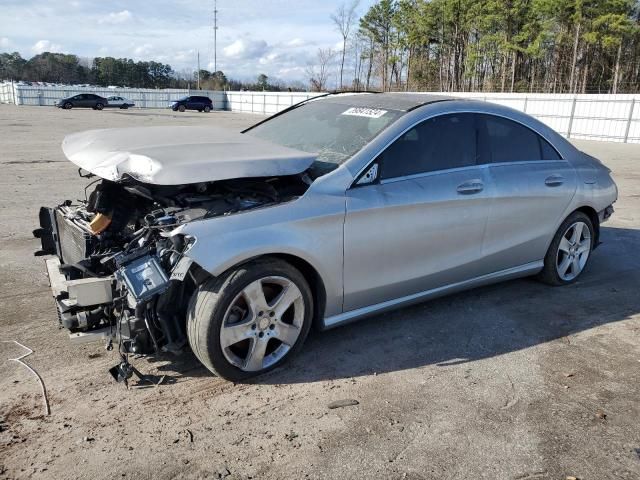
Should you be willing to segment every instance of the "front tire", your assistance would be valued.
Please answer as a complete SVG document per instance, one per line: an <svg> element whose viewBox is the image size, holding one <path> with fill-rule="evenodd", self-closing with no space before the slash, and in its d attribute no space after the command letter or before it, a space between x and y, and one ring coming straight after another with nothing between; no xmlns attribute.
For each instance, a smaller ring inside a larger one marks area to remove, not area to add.
<svg viewBox="0 0 640 480"><path fill-rule="evenodd" d="M300 272L288 263L278 259L264 258L244 264L219 277L210 279L200 286L191 299L187 314L187 334L191 348L198 359L214 374L231 381L240 381L262 374L279 366L299 351L310 330L313 313L313 298L308 283Z"/></svg>
<svg viewBox="0 0 640 480"><path fill-rule="evenodd" d="M67 110L74 108L73 107L72 103L68 102L67 101L64 105L64 109L68 109Z"/></svg>
<svg viewBox="0 0 640 480"><path fill-rule="evenodd" d="M102 103L97 103L95 107L95 109L100 111L101 110L105 107L104 106Z"/></svg>
<svg viewBox="0 0 640 480"><path fill-rule="evenodd" d="M211 109L209 106L205 106L204 108L204 112L207 113L208 113L212 110Z"/></svg>
<svg viewBox="0 0 640 480"><path fill-rule="evenodd" d="M575 282L585 269L593 249L595 236L593 223L587 215L581 212L574 212L564 221L557 231L545 257L543 269L538 276L541 281L553 286L567 285Z"/></svg>
<svg viewBox="0 0 640 480"><path fill-rule="evenodd" d="M180 105L178 108L178 111L183 112L185 112L186 109L184 105Z"/></svg>

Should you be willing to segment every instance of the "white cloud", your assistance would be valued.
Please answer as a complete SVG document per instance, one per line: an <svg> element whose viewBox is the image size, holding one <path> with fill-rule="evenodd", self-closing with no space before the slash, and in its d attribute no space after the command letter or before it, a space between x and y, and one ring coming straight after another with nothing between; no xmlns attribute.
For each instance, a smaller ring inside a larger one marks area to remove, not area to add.
<svg viewBox="0 0 640 480"><path fill-rule="evenodd" d="M9 48L10 44L11 44L10 40L6 37L1 37L0 40L0 48L6 49L4 48Z"/></svg>
<svg viewBox="0 0 640 480"><path fill-rule="evenodd" d="M228 58L233 59L249 59L253 58L256 59L262 57L269 49L268 44L263 40L238 39L229 45L223 48L224 55Z"/></svg>
<svg viewBox="0 0 640 480"><path fill-rule="evenodd" d="M151 54L153 50L153 45L148 43L135 47L134 51L134 55L139 56L147 56Z"/></svg>
<svg viewBox="0 0 640 480"><path fill-rule="evenodd" d="M44 52L48 52L57 53L62 52L63 49L61 45L53 43L49 40L39 40L30 48L34 54L39 54Z"/></svg>
<svg viewBox="0 0 640 480"><path fill-rule="evenodd" d="M290 40L285 43L285 46L290 47L301 47L306 45L308 43L303 40L304 39L299 38L295 38L291 40Z"/></svg>
<svg viewBox="0 0 640 480"><path fill-rule="evenodd" d="M123 10L119 12L113 12L109 13L106 17L100 19L99 22L101 24L121 24L130 21L133 17L132 13L128 10Z"/></svg>

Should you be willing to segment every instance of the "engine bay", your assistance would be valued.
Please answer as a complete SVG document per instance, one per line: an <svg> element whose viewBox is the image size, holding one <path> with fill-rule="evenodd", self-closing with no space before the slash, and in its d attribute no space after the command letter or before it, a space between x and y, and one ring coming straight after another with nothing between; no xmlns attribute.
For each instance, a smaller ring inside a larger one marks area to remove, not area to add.
<svg viewBox="0 0 640 480"><path fill-rule="evenodd" d="M60 326L69 330L72 341L79 343L103 339L111 350L116 343L121 354L152 354L160 352L181 353L187 346L185 332L186 312L193 290L209 275L183 255L194 239L171 231L183 224L221 216L232 215L293 200L304 194L312 180L304 173L289 176L224 180L194 184L164 186L143 183L129 177L118 182L101 179L93 180L85 190L85 199L77 202L66 201L56 207L41 207L40 212L40 227L33 234L41 240L42 248L36 255L53 255L46 263L57 307Z"/></svg>

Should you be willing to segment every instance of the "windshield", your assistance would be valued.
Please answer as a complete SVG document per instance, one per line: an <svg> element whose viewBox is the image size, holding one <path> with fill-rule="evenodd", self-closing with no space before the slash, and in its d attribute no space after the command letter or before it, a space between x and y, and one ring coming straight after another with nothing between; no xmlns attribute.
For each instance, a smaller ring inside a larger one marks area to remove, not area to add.
<svg viewBox="0 0 640 480"><path fill-rule="evenodd" d="M347 99L343 105L319 100L310 102L253 128L245 133L274 143L306 152L318 154L318 158L315 166L324 170L332 170L354 155L383 130L406 112L349 106Z"/></svg>

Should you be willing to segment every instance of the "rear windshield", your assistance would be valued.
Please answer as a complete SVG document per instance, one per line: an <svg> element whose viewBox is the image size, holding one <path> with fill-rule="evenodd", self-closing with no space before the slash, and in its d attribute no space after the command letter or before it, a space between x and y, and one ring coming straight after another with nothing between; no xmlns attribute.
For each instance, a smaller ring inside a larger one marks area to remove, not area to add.
<svg viewBox="0 0 640 480"><path fill-rule="evenodd" d="M332 170L350 158L386 128L406 112L362 107L354 107L346 103L342 104L317 100L302 105L294 110L273 118L264 123L253 128L245 133L280 145L319 155L315 167L327 171Z"/></svg>

